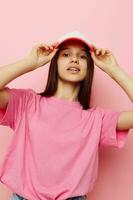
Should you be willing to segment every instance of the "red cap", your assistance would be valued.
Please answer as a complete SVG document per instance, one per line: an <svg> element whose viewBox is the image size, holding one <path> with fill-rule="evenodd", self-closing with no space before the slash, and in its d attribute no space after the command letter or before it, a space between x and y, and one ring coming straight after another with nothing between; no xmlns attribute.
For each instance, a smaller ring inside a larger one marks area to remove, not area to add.
<svg viewBox="0 0 133 200"><path fill-rule="evenodd" d="M57 49L59 45L68 40L71 40L72 39L81 41L87 45L90 49L92 52L94 50L93 46L90 44L90 40L89 42L88 40L81 32L77 31L73 31L73 32L68 33L64 35L57 39L57 42L60 44L57 45Z"/></svg>

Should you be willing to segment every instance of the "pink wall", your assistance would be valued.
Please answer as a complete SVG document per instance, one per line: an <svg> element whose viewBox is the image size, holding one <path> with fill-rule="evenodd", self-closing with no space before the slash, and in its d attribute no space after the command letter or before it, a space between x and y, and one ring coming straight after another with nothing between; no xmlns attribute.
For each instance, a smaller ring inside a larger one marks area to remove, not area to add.
<svg viewBox="0 0 133 200"><path fill-rule="evenodd" d="M98 47L105 48L112 50L117 59L119 64L124 68L126 72L133 76L133 61L132 57L133 31L133 22L132 24L133 14L132 10L133 4L133 0L108 0L94 1L85 0L79 1L75 0L71 1L58 0L54 1L50 0L47 1L43 0L25 0L21 1L15 0L10 1L6 0L1 2L0 9L0 66L14 62L28 55L33 45L45 42L54 41L63 34L74 30L78 30L84 33L90 40L94 44ZM129 134L126 144L123 149L120 150L112 148L101 148L99 153L100 158L99 163L99 174L93 191L89 194L90 200L133 200L133 158L132 154L133 150L133 135ZM118 84L111 79L111 78L96 67L92 98L92 105L99 105L105 108L111 108L115 110L132 110L132 103L128 97ZM42 91L47 77L48 65L21 76L8 84L9 87L24 88L32 88L38 92ZM0 162L1 162L12 137L13 132L9 128L0 126ZM0 184L0 200L8 200L12 191L4 185Z"/></svg>

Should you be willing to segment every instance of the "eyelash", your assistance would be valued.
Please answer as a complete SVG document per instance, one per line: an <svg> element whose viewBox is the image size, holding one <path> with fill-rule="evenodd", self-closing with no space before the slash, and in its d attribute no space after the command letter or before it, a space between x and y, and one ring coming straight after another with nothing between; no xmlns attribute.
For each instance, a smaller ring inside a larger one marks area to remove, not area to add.
<svg viewBox="0 0 133 200"><path fill-rule="evenodd" d="M65 55L68 55L68 53L64 53L63 56ZM82 56L80 57L87 58L86 56ZM65 56L65 57L66 57L67 56Z"/></svg>

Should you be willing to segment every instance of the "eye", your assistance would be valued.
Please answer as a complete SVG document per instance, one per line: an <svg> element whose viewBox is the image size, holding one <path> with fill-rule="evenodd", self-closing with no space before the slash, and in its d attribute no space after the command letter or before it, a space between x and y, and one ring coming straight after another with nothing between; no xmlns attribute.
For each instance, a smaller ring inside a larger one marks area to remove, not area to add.
<svg viewBox="0 0 133 200"><path fill-rule="evenodd" d="M85 55L81 55L81 58L86 59L87 57Z"/></svg>
<svg viewBox="0 0 133 200"><path fill-rule="evenodd" d="M63 56L67 57L69 54L68 53L64 53Z"/></svg>

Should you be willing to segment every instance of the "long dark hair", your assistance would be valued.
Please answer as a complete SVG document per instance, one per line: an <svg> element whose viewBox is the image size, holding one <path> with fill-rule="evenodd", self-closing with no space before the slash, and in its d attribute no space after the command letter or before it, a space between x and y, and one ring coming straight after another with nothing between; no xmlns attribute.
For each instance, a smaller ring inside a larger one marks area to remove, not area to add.
<svg viewBox="0 0 133 200"><path fill-rule="evenodd" d="M78 100L85 110L89 109L90 108L90 104L91 92L92 85L94 74L94 64L93 60L91 56L89 47L86 44L85 47L87 55L87 71L86 78L82 81L81 82L80 89L78 95ZM64 44L61 44L58 48L57 52L51 60L49 69L48 78L45 90L42 92L37 94L39 95L47 97L53 96L55 93L57 89L58 74L57 69L57 61L59 54L61 50L61 46Z"/></svg>

